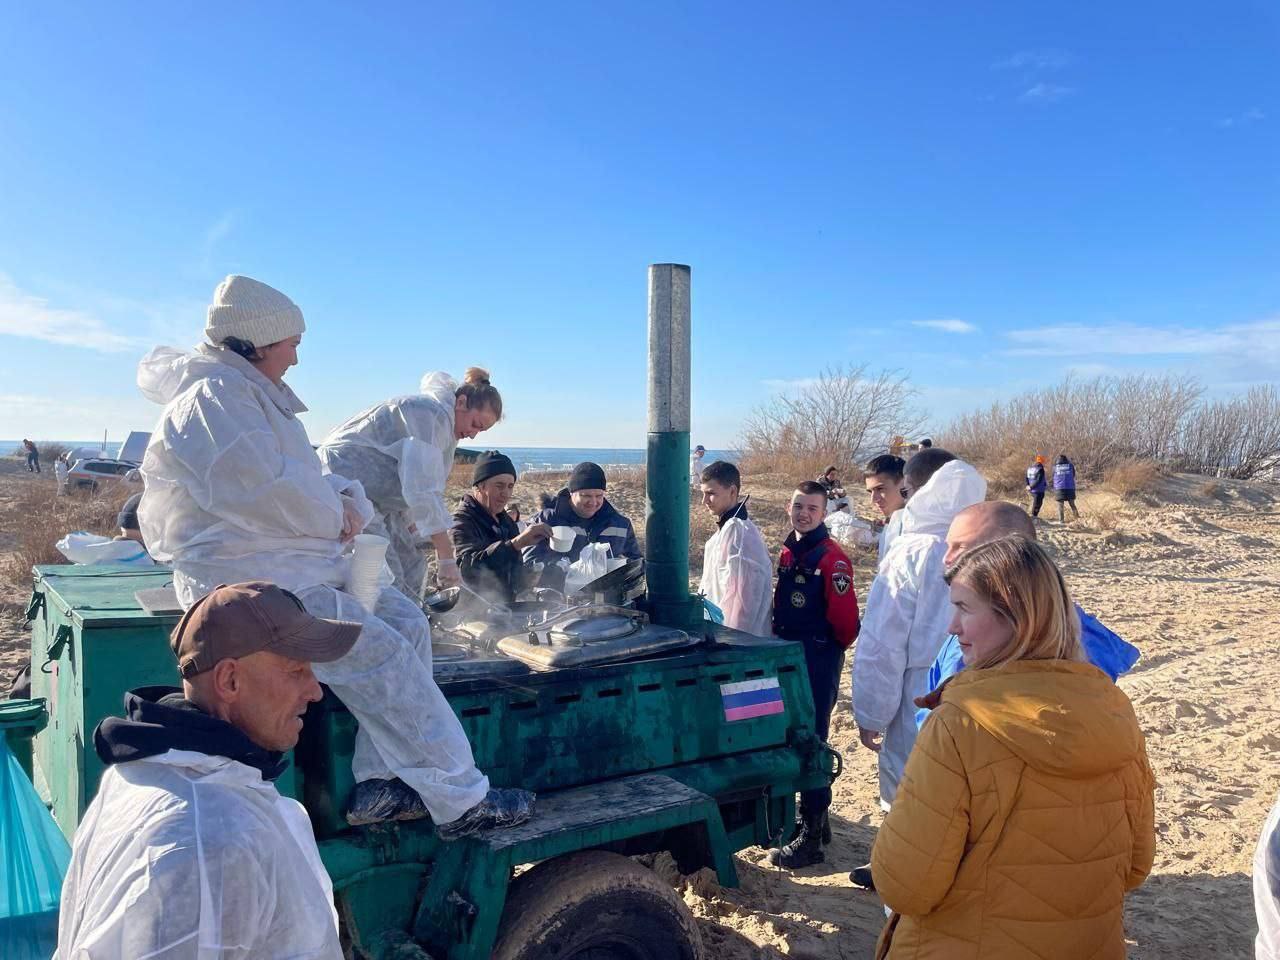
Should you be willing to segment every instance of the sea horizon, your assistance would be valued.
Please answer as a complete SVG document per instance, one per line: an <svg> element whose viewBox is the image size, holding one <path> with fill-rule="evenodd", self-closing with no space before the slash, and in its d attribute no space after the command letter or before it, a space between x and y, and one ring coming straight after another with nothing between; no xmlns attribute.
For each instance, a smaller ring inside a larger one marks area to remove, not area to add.
<svg viewBox="0 0 1280 960"><path fill-rule="evenodd" d="M511 445L492 447L473 442L465 442L459 445L461 449L478 450L496 449L510 457L518 470L543 472L563 469L568 470L578 463L589 461L597 463L604 467L641 466L646 462L647 452L644 448L608 448ZM74 450L89 448L96 451L104 449L101 441L36 439L37 445L55 443ZM741 457L738 451L708 448L705 459L706 464L718 459L735 462ZM20 440L0 440L0 451L5 451L11 455L22 445ZM108 442L105 447L105 457L116 457L123 442Z"/></svg>

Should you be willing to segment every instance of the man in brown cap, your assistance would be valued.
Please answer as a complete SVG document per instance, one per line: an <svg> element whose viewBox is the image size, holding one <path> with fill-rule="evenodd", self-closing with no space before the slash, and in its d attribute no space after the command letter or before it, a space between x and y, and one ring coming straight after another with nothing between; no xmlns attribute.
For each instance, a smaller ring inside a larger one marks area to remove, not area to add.
<svg viewBox="0 0 1280 960"><path fill-rule="evenodd" d="M62 894L58 957L82 959L155 956L176 960L230 952L249 957L342 958L330 881L322 865L307 814L297 801L280 796L272 782L288 765L282 754L296 744L308 704L322 697L310 663L335 661L351 650L361 624L313 618L293 594L265 581L216 587L188 610L170 636L183 688L150 687L132 691L125 698L127 718L106 718L94 733L95 748L107 769L74 839L73 853Z"/></svg>

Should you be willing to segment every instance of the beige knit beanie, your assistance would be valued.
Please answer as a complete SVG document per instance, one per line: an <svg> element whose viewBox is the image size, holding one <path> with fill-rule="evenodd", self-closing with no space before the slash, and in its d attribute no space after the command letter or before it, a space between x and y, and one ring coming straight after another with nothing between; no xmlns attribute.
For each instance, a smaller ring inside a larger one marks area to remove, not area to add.
<svg viewBox="0 0 1280 960"><path fill-rule="evenodd" d="M219 346L226 337L234 337L258 347L267 346L304 332L305 326L301 310L286 296L268 285L244 276L228 275L216 288L208 313L205 333L211 343Z"/></svg>

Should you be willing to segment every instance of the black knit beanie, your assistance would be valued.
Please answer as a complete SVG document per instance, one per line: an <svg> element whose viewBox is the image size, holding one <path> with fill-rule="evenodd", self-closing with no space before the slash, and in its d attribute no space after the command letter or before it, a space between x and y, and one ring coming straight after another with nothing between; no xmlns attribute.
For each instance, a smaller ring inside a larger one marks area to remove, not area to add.
<svg viewBox="0 0 1280 960"><path fill-rule="evenodd" d="M606 478L603 468L597 464L590 462L584 462L577 465L573 470L570 476L568 488L571 493L583 490L593 489L606 490Z"/></svg>
<svg viewBox="0 0 1280 960"><path fill-rule="evenodd" d="M117 519L117 524L120 529L127 530L139 530L138 509L143 494L139 493L131 496L124 504L119 512Z"/></svg>
<svg viewBox="0 0 1280 960"><path fill-rule="evenodd" d="M479 455L475 463L472 480L473 486L478 485L486 480L498 475L507 474L517 478L517 472L510 458L498 451L485 451Z"/></svg>

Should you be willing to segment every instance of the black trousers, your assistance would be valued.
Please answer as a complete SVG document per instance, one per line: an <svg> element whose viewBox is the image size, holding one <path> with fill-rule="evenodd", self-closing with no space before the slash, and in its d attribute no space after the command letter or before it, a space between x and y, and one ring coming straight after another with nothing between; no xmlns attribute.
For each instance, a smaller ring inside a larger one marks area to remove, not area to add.
<svg viewBox="0 0 1280 960"><path fill-rule="evenodd" d="M1032 493L1033 499L1032 508L1030 512L1032 517L1036 517L1041 509L1045 496L1045 492L1043 491Z"/></svg>
<svg viewBox="0 0 1280 960"><path fill-rule="evenodd" d="M844 649L833 640L822 637L804 637L803 642L808 677L815 708L815 733L824 742L828 740L831 715L836 702L839 684L843 669ZM819 789L805 791L800 794L800 814L807 817L820 817L829 807L833 796L830 786Z"/></svg>

